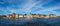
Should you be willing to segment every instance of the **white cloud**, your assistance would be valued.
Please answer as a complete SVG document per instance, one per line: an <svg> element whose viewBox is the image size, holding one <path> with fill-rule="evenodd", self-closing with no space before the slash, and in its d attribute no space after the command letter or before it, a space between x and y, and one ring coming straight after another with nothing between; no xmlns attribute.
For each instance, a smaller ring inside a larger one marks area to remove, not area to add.
<svg viewBox="0 0 60 26"><path fill-rule="evenodd" d="M36 13L43 12L41 13L46 12L48 12L49 11L55 14L58 13L53 10L60 9L60 7L51 7L51 8L40 10L35 12L38 12Z"/></svg>
<svg viewBox="0 0 60 26"><path fill-rule="evenodd" d="M33 11L39 8L42 8L42 10L39 10L38 12L38 10L33 13L36 13L49 11L55 13L57 12L53 11L60 8L58 7L51 7L47 9L44 7L42 7L43 5L52 1L54 0L47 0L47 2L42 2L45 0L37 1L39 2L34 2L34 0L30 0L25 4L24 5L21 10L19 6L19 9L15 10L17 9L10 8L13 7L14 7L14 5L10 7L9 6L8 5L7 10L11 12L12 13L16 13L21 11L22 13L23 11L27 13L33 12L30 10L34 7L36 7L36 9L33 9ZM6 10L3 12L8 12ZM40 4L37 6L35 5ZM2 9L2 11L3 11L3 10Z"/></svg>

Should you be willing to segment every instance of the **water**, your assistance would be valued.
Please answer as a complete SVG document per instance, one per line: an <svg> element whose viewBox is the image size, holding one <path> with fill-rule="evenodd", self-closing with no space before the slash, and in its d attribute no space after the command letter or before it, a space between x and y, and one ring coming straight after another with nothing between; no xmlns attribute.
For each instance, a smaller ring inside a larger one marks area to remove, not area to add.
<svg viewBox="0 0 60 26"><path fill-rule="evenodd" d="M28 19L13 19L1 18L0 21L0 26L60 26L60 18L53 18L49 19L47 18L43 19L45 18L40 18Z"/></svg>

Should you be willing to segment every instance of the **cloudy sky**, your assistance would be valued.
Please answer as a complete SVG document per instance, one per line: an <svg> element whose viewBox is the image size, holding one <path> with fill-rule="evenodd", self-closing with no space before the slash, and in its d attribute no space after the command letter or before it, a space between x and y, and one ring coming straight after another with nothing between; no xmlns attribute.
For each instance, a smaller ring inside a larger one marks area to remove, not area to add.
<svg viewBox="0 0 60 26"><path fill-rule="evenodd" d="M0 0L0 15L9 14L13 13L20 14L30 14L28 13L37 14L53 14L60 15L60 0Z"/></svg>

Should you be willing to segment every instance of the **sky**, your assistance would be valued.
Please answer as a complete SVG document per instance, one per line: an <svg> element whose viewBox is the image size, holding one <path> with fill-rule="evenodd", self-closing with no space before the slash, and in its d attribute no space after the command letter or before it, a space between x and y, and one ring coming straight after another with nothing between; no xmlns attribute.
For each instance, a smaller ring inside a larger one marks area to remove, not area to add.
<svg viewBox="0 0 60 26"><path fill-rule="evenodd" d="M10 14L14 13L19 14L30 14L28 13L37 14L44 14L48 15L49 14L53 14L60 15L60 0L0 0L0 15Z"/></svg>

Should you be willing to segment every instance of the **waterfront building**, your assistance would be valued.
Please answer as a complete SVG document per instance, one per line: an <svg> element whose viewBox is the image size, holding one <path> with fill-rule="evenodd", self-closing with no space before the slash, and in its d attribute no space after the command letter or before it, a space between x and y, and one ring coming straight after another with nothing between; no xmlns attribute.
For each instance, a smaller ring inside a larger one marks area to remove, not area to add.
<svg viewBox="0 0 60 26"><path fill-rule="evenodd" d="M45 15L41 15L41 18L45 18L47 16Z"/></svg>
<svg viewBox="0 0 60 26"><path fill-rule="evenodd" d="M16 14L15 17L17 20L19 18L19 14Z"/></svg>
<svg viewBox="0 0 60 26"><path fill-rule="evenodd" d="M33 18L32 15L33 14L28 14L25 16L29 19Z"/></svg>
<svg viewBox="0 0 60 26"><path fill-rule="evenodd" d="M19 14L18 18L19 17L20 18L24 18L22 14Z"/></svg>
<svg viewBox="0 0 60 26"><path fill-rule="evenodd" d="M13 17L9 14L10 15L6 15L6 18L10 18Z"/></svg>
<svg viewBox="0 0 60 26"><path fill-rule="evenodd" d="M29 18L27 19L36 18L54 18L58 17L54 14L47 15L35 14L18 14L12 13L14 14L10 14L5 17L10 18Z"/></svg>
<svg viewBox="0 0 60 26"><path fill-rule="evenodd" d="M45 18L49 18L49 14L48 16L47 14Z"/></svg>
<svg viewBox="0 0 60 26"><path fill-rule="evenodd" d="M49 17L50 18L56 18L58 17L54 14L50 14Z"/></svg>
<svg viewBox="0 0 60 26"><path fill-rule="evenodd" d="M35 18L39 18L41 16L38 14L32 14L32 17Z"/></svg>
<svg viewBox="0 0 60 26"><path fill-rule="evenodd" d="M15 13L11 14L12 17L10 18L15 18L16 16L16 14Z"/></svg>
<svg viewBox="0 0 60 26"><path fill-rule="evenodd" d="M12 14L6 15L7 18L15 18L16 14L14 13Z"/></svg>
<svg viewBox="0 0 60 26"><path fill-rule="evenodd" d="M0 15L0 18L6 18L6 16L4 15Z"/></svg>
<svg viewBox="0 0 60 26"><path fill-rule="evenodd" d="M27 18L27 14L24 14L23 17L26 18Z"/></svg>

